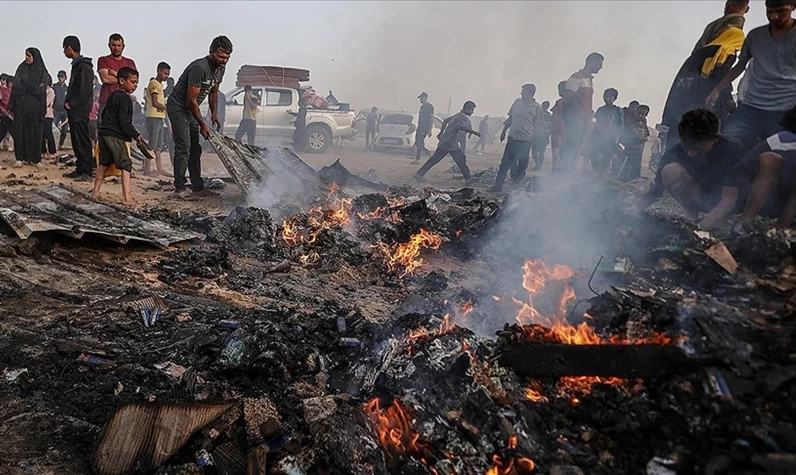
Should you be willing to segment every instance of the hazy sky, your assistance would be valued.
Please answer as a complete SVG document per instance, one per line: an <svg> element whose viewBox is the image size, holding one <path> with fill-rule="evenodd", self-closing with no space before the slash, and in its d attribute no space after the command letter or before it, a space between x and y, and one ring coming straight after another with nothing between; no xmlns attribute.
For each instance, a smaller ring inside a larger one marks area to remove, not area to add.
<svg viewBox="0 0 796 475"><path fill-rule="evenodd" d="M476 2L437 1L433 2L264 2L159 1L49 2L3 2L5 47L0 52L0 70L13 74L27 46L38 46L53 77L59 69L69 70L69 61L62 55L61 40L68 33L81 37L84 55L94 58L108 54L108 34L119 31L126 39L125 55L135 59L145 81L155 73L155 65L162 60L172 64L172 74L178 77L187 63L206 54L212 37L222 34L229 36L235 46L222 90L234 87L236 70L243 64L297 66L311 70L311 84L324 95L331 89L340 100L356 108L417 109L417 94L426 90L438 111L445 112L451 99L454 111L470 98L478 104L477 114L504 115L523 83L532 82L538 86L537 100L556 100L556 84L580 68L586 55L595 50L606 55L605 68L595 79L595 107L604 88L615 87L620 91L619 104L635 99L651 105L650 124L657 122L673 77L708 22L722 15L723 1L558 1ZM745 30L766 23L763 1L753 1Z"/></svg>

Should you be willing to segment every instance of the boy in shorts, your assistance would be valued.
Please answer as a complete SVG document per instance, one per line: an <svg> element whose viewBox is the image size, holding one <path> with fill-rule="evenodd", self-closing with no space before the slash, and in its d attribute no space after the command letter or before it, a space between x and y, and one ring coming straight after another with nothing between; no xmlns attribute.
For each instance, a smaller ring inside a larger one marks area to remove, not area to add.
<svg viewBox="0 0 796 475"><path fill-rule="evenodd" d="M96 171L92 198L99 199L100 191L106 169L113 164L122 172L123 204L130 206L136 205L137 201L132 198L131 191L131 179L132 163L128 147L130 141L142 142L143 138L133 126L133 104L130 96L135 90L138 84L138 71L128 67L122 67L117 73L119 88L109 96L101 117L99 131L99 165Z"/></svg>

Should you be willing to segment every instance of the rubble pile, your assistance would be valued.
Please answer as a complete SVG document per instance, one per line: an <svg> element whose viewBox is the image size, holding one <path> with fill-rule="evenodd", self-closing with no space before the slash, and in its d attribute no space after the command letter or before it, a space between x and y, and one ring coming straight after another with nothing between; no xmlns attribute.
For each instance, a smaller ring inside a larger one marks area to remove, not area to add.
<svg viewBox="0 0 796 475"><path fill-rule="evenodd" d="M7 317L1 324L0 432L8 442L0 446L0 471L16 474L56 467L60 473L95 473L352 474L441 474L792 473L796 463L796 372L792 299L796 293L792 257L786 235L716 236L701 233L687 223L658 215L634 216L593 199L603 209L580 221L579 239L596 244L568 262L540 219L508 236L504 226L518 227L512 209L528 209L516 194L500 204L470 190L391 190L351 198L334 186L322 204L296 215L275 218L259 208L237 208L226 218L149 208L142 214L207 235L206 242L159 253L114 250L103 252L60 241L40 256L0 260L0 285ZM546 214L543 190L526 196ZM585 199L574 189L572 200Z"/></svg>

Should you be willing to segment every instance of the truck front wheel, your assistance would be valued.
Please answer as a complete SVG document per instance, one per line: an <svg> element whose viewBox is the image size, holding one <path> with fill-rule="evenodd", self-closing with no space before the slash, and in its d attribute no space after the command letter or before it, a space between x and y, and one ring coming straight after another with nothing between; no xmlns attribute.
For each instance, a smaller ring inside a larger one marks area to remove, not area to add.
<svg viewBox="0 0 796 475"><path fill-rule="evenodd" d="M313 125L308 127L305 133L304 150L313 153L323 153L332 145L332 136L330 131L325 127L318 125Z"/></svg>

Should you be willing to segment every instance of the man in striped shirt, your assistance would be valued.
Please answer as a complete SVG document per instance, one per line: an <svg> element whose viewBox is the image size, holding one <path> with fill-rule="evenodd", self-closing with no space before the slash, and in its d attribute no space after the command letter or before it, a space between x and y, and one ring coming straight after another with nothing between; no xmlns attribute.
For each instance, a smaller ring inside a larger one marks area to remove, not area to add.
<svg viewBox="0 0 796 475"><path fill-rule="evenodd" d="M594 115L593 104L593 75L598 73L603 67L604 57L598 53L590 53L586 59L584 68L571 75L567 83L562 99L564 122L564 135L560 153L561 157L560 169L564 172L570 172L574 170L578 159L583 153L586 142Z"/></svg>

